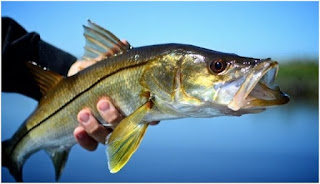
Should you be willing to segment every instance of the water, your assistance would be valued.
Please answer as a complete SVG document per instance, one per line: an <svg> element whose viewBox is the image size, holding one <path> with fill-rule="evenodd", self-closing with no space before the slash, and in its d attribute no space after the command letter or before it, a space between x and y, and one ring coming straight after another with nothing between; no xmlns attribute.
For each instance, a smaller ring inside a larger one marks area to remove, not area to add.
<svg viewBox="0 0 320 184"><path fill-rule="evenodd" d="M125 167L118 174L110 174L107 168L105 152L105 147L101 144L95 152L88 152L77 145L72 148L64 171L61 178L60 182L318 182L318 107L310 104L291 102L287 105L273 108L259 114L245 115L241 117L223 117L207 119L188 119L164 121L157 125L149 128L140 147ZM2 140L10 138L20 124L32 111L36 106L36 102L20 95L2 93ZM54 182L54 168L49 158L43 150L30 157L23 167L24 181L33 182ZM14 181L6 168L2 168L2 182Z"/></svg>

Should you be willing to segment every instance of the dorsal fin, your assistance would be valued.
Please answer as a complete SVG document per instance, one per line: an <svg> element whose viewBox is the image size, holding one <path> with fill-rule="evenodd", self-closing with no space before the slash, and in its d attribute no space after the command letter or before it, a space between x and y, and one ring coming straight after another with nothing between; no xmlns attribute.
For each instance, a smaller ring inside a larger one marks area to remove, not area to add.
<svg viewBox="0 0 320 184"><path fill-rule="evenodd" d="M107 57L107 53L112 56L121 54L123 51L133 48L129 45L127 45L121 42L119 38L118 38L113 34L109 31L103 28L89 20L88 21L88 26L83 26L84 28L84 35L86 40L85 51L83 58L86 60L90 60L94 59L99 58L103 59Z"/></svg>
<svg viewBox="0 0 320 184"><path fill-rule="evenodd" d="M48 69L40 67L36 63L32 62L27 62L26 64L30 71L33 75L35 80L40 88L42 95L46 94L49 89L53 87L63 79L63 78L64 77L59 74L48 70Z"/></svg>

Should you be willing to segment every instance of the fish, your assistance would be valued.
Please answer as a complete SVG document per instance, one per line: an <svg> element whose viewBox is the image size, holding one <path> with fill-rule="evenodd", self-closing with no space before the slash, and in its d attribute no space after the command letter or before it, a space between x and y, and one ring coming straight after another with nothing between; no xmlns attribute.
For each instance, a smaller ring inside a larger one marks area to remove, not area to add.
<svg viewBox="0 0 320 184"><path fill-rule="evenodd" d="M77 113L84 108L90 108L93 114L101 124L107 124L100 116L95 106L99 99L105 96L109 96L115 106L125 118L120 122L106 139L106 149L109 169L111 173L116 173L123 168L138 148L148 127L149 122L191 117L198 118L225 116L240 116L244 114L257 113L261 112L268 108L288 103L290 98L287 94L281 91L279 86L274 84L279 68L278 63L270 58L264 59L259 59L221 52L191 45L173 43L138 47L123 44L114 34L89 20L88 25L84 26L85 48L84 59L89 60L101 58L99 62L70 77L65 77L31 62L26 64L38 85L42 96L36 109L26 120L15 133L11 139L2 142L2 166L7 167L17 181L23 181L22 168L26 160L34 153L40 150L45 150L51 158L55 168L55 179L59 180L66 163L70 149L76 144L73 134L74 129L78 126ZM114 52L113 47L118 48L119 52ZM108 52L113 54L107 56Z"/></svg>

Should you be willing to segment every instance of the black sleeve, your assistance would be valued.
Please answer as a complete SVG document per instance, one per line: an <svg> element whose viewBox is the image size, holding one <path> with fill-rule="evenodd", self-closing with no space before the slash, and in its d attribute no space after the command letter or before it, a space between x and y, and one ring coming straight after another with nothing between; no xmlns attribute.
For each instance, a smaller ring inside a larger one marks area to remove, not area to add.
<svg viewBox="0 0 320 184"><path fill-rule="evenodd" d="M76 60L76 58L70 54L63 51L41 40L39 34L32 32L28 33L25 29L12 19L4 16L2 19L2 91L7 92L17 92L38 100L42 97L39 88L36 84L26 66L24 62L32 61L36 62L39 66L45 67L64 76L66 76L70 67Z"/></svg>

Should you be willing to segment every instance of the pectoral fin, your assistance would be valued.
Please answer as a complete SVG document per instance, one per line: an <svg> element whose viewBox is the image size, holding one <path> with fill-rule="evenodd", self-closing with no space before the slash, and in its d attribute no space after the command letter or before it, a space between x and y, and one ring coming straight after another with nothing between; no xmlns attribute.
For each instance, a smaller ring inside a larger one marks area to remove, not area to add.
<svg viewBox="0 0 320 184"><path fill-rule="evenodd" d="M51 158L55 168L56 180L57 181L59 180L66 163L69 153L70 149L61 149L57 150L46 150L48 154L49 154Z"/></svg>
<svg viewBox="0 0 320 184"><path fill-rule="evenodd" d="M111 173L116 173L128 162L132 155L137 149L146 131L148 124L142 121L148 111L151 107L151 102L148 102L142 106L133 113L123 120L120 123L115 129L107 141L107 149L108 163L109 169Z"/></svg>

